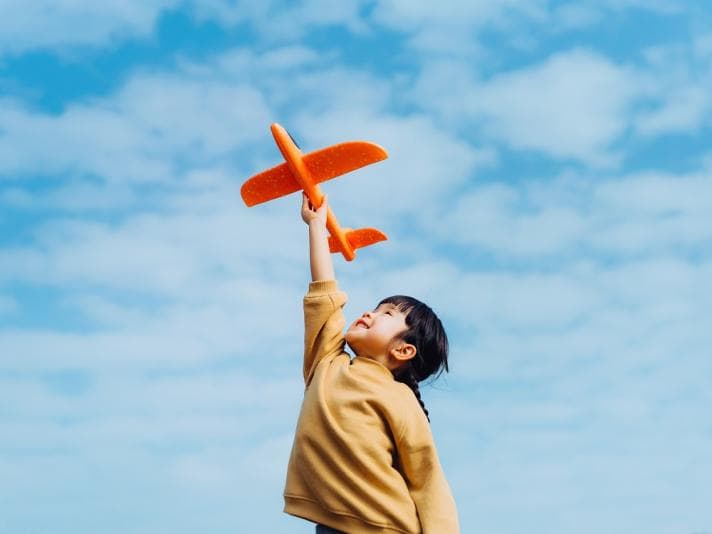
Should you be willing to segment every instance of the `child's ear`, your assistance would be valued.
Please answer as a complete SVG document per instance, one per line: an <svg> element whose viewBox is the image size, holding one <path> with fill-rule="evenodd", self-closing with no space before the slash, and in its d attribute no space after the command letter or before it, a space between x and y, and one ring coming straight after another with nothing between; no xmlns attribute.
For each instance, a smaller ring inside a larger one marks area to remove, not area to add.
<svg viewBox="0 0 712 534"><path fill-rule="evenodd" d="M405 362L412 359L416 355L417 351L416 347L412 344L401 341L391 349L391 355L397 360L401 362Z"/></svg>

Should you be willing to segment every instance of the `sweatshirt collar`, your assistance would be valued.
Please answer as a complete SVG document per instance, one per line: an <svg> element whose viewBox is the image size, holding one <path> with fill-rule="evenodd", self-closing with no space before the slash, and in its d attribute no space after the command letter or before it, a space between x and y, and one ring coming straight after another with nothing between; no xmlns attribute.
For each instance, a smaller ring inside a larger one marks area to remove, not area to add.
<svg viewBox="0 0 712 534"><path fill-rule="evenodd" d="M353 363L361 365L369 366L380 373L393 379L393 374L389 369L379 362L370 358L366 357L358 356L353 357Z"/></svg>

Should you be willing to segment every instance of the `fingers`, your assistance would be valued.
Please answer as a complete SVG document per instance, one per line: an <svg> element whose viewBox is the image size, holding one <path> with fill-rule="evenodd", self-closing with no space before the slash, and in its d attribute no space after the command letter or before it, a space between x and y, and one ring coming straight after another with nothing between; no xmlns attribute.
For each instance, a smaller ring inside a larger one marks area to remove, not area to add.
<svg viewBox="0 0 712 534"><path fill-rule="evenodd" d="M321 204L319 208L315 208L311 201L305 192L302 192L302 210L305 211L315 212L325 210L327 205L327 195L323 195Z"/></svg>

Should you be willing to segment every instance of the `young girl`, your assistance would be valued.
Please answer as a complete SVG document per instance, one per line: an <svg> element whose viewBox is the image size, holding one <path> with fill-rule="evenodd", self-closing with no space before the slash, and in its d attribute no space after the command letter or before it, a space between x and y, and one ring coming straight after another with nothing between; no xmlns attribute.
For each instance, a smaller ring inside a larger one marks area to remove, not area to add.
<svg viewBox="0 0 712 534"><path fill-rule="evenodd" d="M410 297L397 296L384 299L375 309L357 318L343 335L345 323L342 311L347 296L337 288L327 239L326 220L326 200L315 210L304 195L301 216L309 228L311 283L304 301L305 328L304 375L306 388L288 468L285 492L285 512L317 523L317 533L392 533L457 534L459 530L456 507L439 462L426 411L418 390L418 382L447 369L448 341L441 322L428 306ZM353 359L344 350L346 343L356 355Z"/></svg>

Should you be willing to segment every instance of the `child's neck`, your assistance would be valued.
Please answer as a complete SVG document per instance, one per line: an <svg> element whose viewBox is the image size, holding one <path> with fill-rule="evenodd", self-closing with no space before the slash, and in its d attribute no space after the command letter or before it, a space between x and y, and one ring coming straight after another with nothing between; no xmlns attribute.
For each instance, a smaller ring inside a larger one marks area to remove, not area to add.
<svg viewBox="0 0 712 534"><path fill-rule="evenodd" d="M362 355L356 354L357 357L363 358L374 361L380 364L386 368L393 373L399 367L398 362L394 362L392 357L391 359L388 355Z"/></svg>

